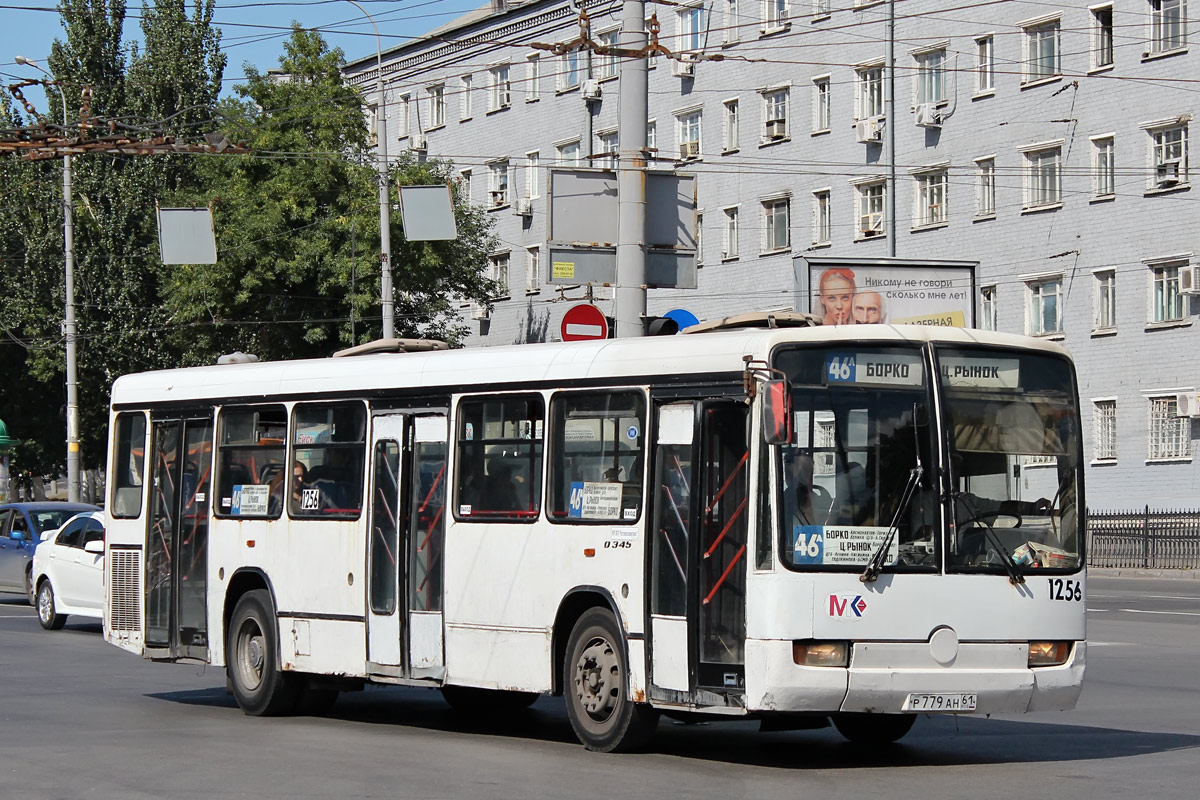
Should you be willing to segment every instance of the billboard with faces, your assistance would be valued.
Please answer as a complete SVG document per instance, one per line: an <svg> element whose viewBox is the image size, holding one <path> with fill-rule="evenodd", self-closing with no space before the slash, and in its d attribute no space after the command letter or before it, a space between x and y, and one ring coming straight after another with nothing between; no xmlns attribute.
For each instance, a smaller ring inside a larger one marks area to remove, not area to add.
<svg viewBox="0 0 1200 800"><path fill-rule="evenodd" d="M855 262L849 259L806 260L809 310L821 317L823 324L862 324L875 323L935 325L969 327L974 326L974 264L961 262L914 262L894 260Z"/></svg>

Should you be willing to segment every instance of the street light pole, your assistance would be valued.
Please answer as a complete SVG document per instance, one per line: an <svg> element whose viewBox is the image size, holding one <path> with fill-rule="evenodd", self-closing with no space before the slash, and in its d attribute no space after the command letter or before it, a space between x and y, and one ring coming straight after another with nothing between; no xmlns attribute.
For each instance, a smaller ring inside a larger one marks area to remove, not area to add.
<svg viewBox="0 0 1200 800"><path fill-rule="evenodd" d="M390 208L386 124L386 99L382 68L381 40L378 29L371 15L356 0L347 0L365 15L374 28L377 46L377 74L376 87L378 101L375 125L379 187L381 262L381 291L383 322L382 338L394 337L394 308L390 234Z"/></svg>
<svg viewBox="0 0 1200 800"><path fill-rule="evenodd" d="M74 247L72 181L72 156L63 155L63 193L65 270L65 316L63 328L66 352L67 438L67 466L68 500L72 502L80 502L80 457L75 305L74 300ZM52 79L43 83L55 86L62 100L64 133L68 123L68 106L62 88L48 71L30 59L17 55L14 60L18 64L32 67Z"/></svg>

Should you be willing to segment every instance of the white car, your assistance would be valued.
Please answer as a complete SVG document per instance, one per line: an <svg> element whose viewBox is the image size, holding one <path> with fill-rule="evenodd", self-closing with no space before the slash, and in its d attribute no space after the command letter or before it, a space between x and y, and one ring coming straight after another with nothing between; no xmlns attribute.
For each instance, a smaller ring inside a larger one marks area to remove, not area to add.
<svg viewBox="0 0 1200 800"><path fill-rule="evenodd" d="M103 568L105 527L103 511L93 511L75 515L60 528L47 534L33 554L32 579L39 622L47 630L61 630L69 615L101 619L104 613Z"/></svg>

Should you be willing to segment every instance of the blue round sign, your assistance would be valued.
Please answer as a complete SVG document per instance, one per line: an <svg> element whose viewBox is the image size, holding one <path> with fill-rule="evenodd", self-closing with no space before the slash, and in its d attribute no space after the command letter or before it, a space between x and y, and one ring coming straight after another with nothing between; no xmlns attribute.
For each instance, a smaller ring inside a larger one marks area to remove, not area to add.
<svg viewBox="0 0 1200 800"><path fill-rule="evenodd" d="M694 314L684 309L675 309L666 312L663 316L676 322L680 330L698 324L699 320Z"/></svg>

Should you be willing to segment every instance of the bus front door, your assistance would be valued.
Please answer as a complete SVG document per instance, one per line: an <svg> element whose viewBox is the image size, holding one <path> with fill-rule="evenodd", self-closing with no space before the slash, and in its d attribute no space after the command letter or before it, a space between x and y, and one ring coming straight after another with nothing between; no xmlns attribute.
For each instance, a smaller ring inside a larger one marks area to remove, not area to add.
<svg viewBox="0 0 1200 800"><path fill-rule="evenodd" d="M706 705L737 705L744 690L745 592L749 478L747 440L748 411L743 402L719 400L659 404L656 447L650 594L651 693L657 699Z"/></svg>
<svg viewBox="0 0 1200 800"><path fill-rule="evenodd" d="M445 525L444 501L448 428L445 414L389 413L373 417L371 498L368 535L369 582L368 589L368 659L372 669L381 673L420 678L441 678L444 671L442 624L442 557Z"/></svg>
<svg viewBox="0 0 1200 800"><path fill-rule="evenodd" d="M173 658L193 657L206 660L208 656L207 597L207 546L212 464L212 410L205 410L207 416L187 415L153 420L153 459L151 511L147 532L145 585L146 601L146 646L149 651L160 650Z"/></svg>

